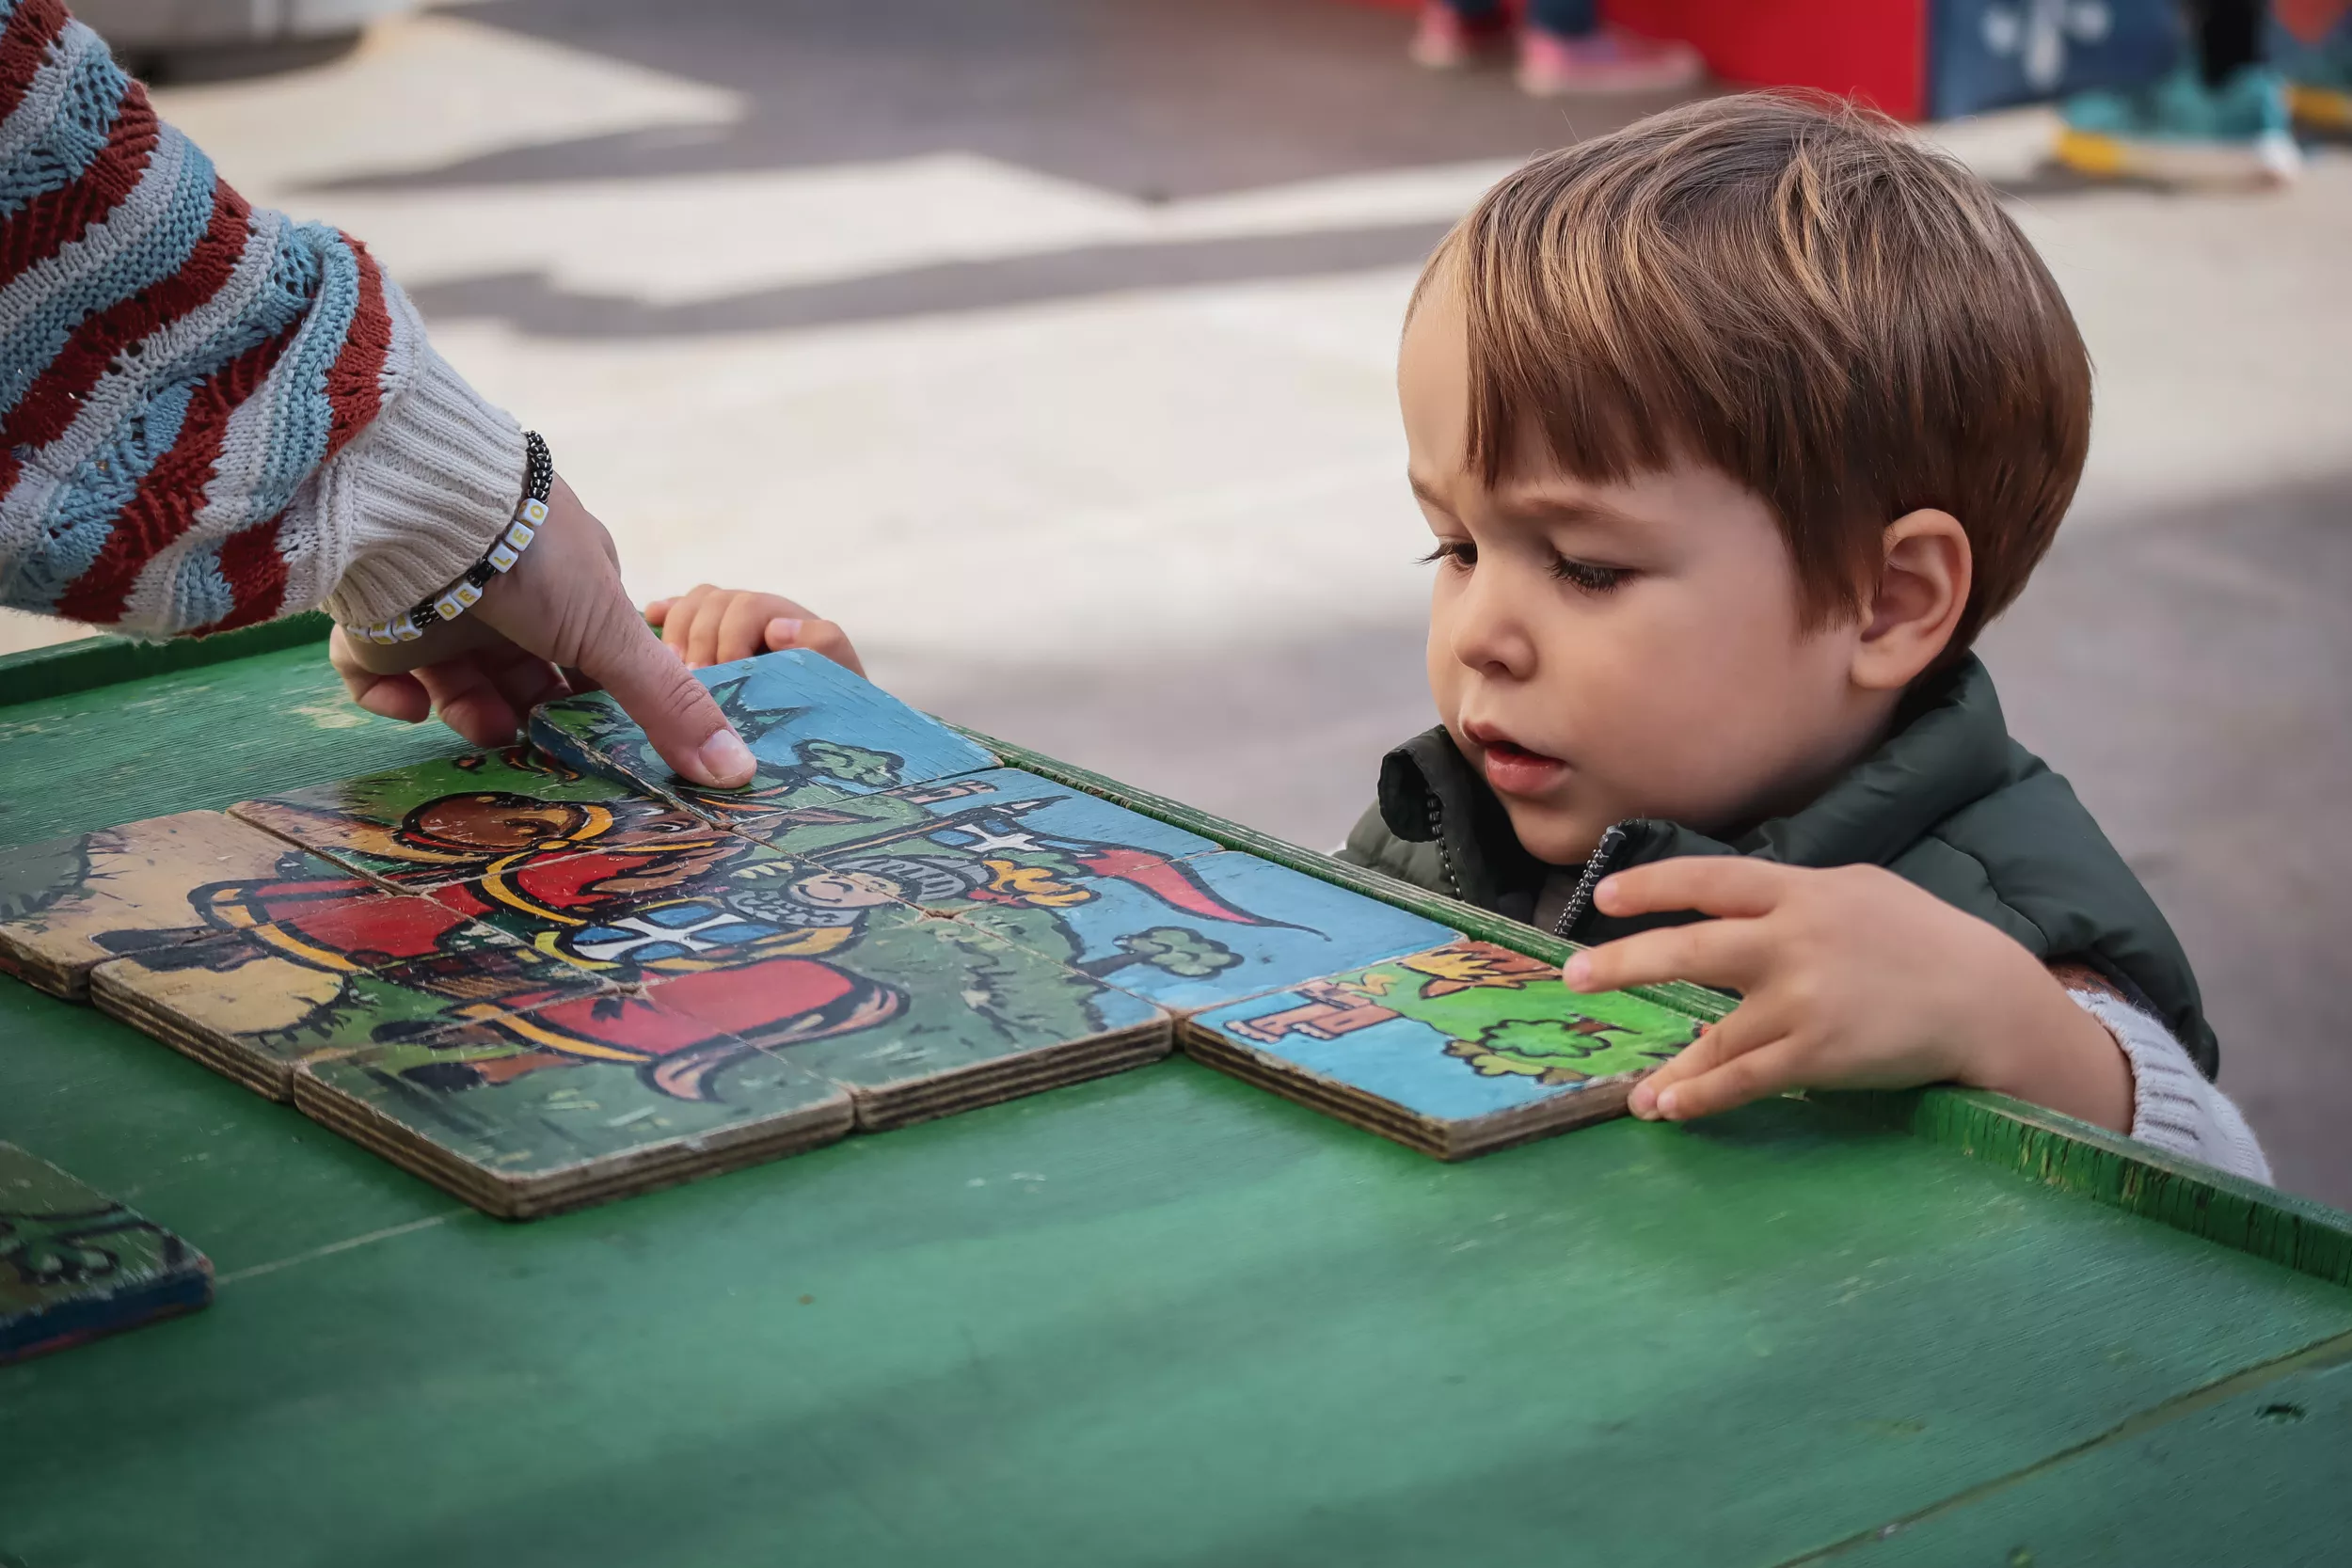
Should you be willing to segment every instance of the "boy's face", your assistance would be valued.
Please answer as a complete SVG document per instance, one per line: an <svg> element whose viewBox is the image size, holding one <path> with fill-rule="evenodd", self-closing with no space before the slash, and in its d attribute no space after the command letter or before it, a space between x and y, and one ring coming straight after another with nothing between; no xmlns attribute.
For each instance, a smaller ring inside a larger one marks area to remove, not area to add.
<svg viewBox="0 0 2352 1568"><path fill-rule="evenodd" d="M1860 621L1801 633L1795 568L1766 503L1717 469L1687 463L1620 484L1588 484L1544 464L1511 473L1490 490L1467 467L1468 364L1462 309L1438 278L1406 327L1398 370L1412 482L1439 549L1426 656L1431 689L1446 729L1502 800L1523 847L1557 865L1583 860L1613 822L1655 816L1716 833L1802 804L1851 761L1859 723L1880 702L1850 679Z"/></svg>

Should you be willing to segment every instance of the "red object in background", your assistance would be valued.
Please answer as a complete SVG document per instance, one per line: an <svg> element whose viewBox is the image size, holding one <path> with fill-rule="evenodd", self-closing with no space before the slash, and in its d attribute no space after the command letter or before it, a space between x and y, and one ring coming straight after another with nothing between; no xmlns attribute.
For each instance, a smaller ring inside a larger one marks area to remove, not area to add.
<svg viewBox="0 0 2352 1568"><path fill-rule="evenodd" d="M1920 119L1927 111L1929 0L1600 0L1603 19L1653 37L1684 40L1699 50L1712 74L1740 85L1804 87L1859 97L1900 119ZM1367 0L1381 8L1418 11L1420 0Z"/></svg>
<svg viewBox="0 0 2352 1568"><path fill-rule="evenodd" d="M1897 118L1914 119L1927 113L1928 0L1602 0L1602 17L1643 34L1686 40L1699 50L1712 74L1730 83L1811 87L1860 97Z"/></svg>

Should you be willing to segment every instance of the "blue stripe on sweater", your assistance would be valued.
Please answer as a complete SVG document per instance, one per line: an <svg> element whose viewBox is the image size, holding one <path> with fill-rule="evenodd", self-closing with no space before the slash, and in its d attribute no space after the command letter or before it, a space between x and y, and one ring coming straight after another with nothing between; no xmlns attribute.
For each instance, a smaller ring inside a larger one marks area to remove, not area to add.
<svg viewBox="0 0 2352 1568"><path fill-rule="evenodd" d="M110 258L103 267L57 273L51 288L23 319L21 327L0 342L0 412L11 411L86 318L179 272L210 225L215 182L214 167L200 150L188 144L176 183L167 192L151 190L151 173L114 216L127 218L130 203L163 200L163 209L135 240ZM185 142L176 131L167 133L172 139ZM19 286L35 280L27 274Z"/></svg>
<svg viewBox="0 0 2352 1568"><path fill-rule="evenodd" d="M169 615L171 626L177 631L211 626L228 616L235 608L234 591L220 569L218 547L194 552L179 565L174 577Z"/></svg>
<svg viewBox="0 0 2352 1568"><path fill-rule="evenodd" d="M321 223L300 225L300 241L317 259L321 273L310 319L297 341L279 362L262 393L270 398L269 459L256 482L250 507L253 517L267 517L283 509L324 456L333 412L326 388L326 375L342 348L359 302L358 262L337 230Z"/></svg>
<svg viewBox="0 0 2352 1568"><path fill-rule="evenodd" d="M74 469L53 497L39 528L44 538L8 590L8 602L15 607L45 611L52 610L69 587L97 560L119 517L158 459L176 441L193 395L193 386L183 384L155 395L142 417L126 421L113 440Z"/></svg>
<svg viewBox="0 0 2352 1568"><path fill-rule="evenodd" d="M64 42L76 53L66 68L72 72L54 120L0 170L0 222L17 215L36 197L79 179L108 141L129 87L129 78L114 64L102 41L85 28L69 28Z"/></svg>

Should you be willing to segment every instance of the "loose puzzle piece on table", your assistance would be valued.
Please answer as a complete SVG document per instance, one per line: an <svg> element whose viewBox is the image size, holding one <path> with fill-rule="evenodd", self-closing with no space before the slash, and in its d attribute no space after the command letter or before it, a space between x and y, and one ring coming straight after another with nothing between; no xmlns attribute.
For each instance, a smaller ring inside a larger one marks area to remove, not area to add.
<svg viewBox="0 0 2352 1568"><path fill-rule="evenodd" d="M1481 942L1461 942L1214 1009L1185 1021L1183 1037L1187 1052L1243 1078L1441 1159L1463 1158L1618 1114L1638 1077L1695 1039L1700 1024L1690 1016L1626 993L1581 994L1567 990L1552 965Z"/></svg>
<svg viewBox="0 0 2352 1568"><path fill-rule="evenodd" d="M207 1259L178 1237L15 1146L0 1142L0 1363L13 1361L204 1306L212 1297L212 1270Z"/></svg>
<svg viewBox="0 0 2352 1568"><path fill-rule="evenodd" d="M1457 933L1409 912L1242 852L1223 851L1171 860L1141 851L1124 851L1105 869L1073 878L993 856L950 852L881 859L827 858L833 871L865 878L882 891L977 927L1175 1010L1197 1009L1449 942Z"/></svg>
<svg viewBox="0 0 2352 1568"><path fill-rule="evenodd" d="M264 882L332 883L354 888L349 873L257 829L215 812L186 812L8 850L0 856L0 968L51 993L71 998L85 994L90 969L111 958L206 936L220 930L236 888Z"/></svg>
<svg viewBox="0 0 2352 1568"><path fill-rule="evenodd" d="M796 649L697 671L760 765L752 785L734 791L705 790L677 777L653 750L641 729L606 693L594 693L544 705L532 714L529 736L536 746L574 768L607 774L662 796L712 821L753 825L778 812L847 796L867 794L993 767L997 759L986 750L818 655Z"/></svg>
<svg viewBox="0 0 2352 1568"><path fill-rule="evenodd" d="M682 839L708 839L715 831L702 819L602 776L580 773L527 747L442 759L234 805L230 813L395 888L422 890L513 870L531 862L590 850L608 852L656 850Z"/></svg>
<svg viewBox="0 0 2352 1568"><path fill-rule="evenodd" d="M814 1074L644 997L610 991L409 1040L305 1060L295 1076L293 1099L305 1115L489 1212L510 1218L532 1217L788 1155L841 1138L854 1124L850 1095Z"/></svg>

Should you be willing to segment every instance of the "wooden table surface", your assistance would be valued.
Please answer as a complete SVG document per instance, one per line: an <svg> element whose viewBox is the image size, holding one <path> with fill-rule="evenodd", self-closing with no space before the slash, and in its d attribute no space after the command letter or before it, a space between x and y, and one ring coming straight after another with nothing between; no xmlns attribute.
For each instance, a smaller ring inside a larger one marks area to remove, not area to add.
<svg viewBox="0 0 2352 1568"><path fill-rule="evenodd" d="M1442 1165L1182 1060L548 1221L499 1223L94 1011L0 983L0 1132L190 1238L220 1270L208 1311L0 1370L0 1562L24 1568L167 1563L303 1564L1254 1563L2322 1563L2352 1556L2352 1221L1978 1096L1772 1102L1688 1129L1618 1121L1460 1165ZM347 709L317 647L273 635L204 651L96 649L0 661L0 844L334 780L460 748L445 732L394 726Z"/></svg>

